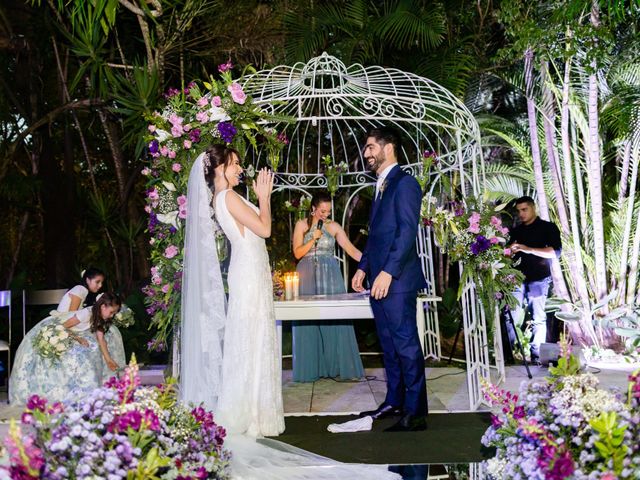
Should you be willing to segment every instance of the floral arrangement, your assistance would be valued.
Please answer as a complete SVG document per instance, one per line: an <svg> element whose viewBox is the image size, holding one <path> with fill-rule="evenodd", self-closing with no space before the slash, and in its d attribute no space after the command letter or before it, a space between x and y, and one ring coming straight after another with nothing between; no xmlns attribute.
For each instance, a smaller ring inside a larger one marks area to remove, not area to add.
<svg viewBox="0 0 640 480"><path fill-rule="evenodd" d="M284 202L284 206L286 210L295 214L297 219L301 220L305 218L309 212L311 208L311 203L312 197L307 195L301 195L300 199L294 199L291 201L288 200Z"/></svg>
<svg viewBox="0 0 640 480"><path fill-rule="evenodd" d="M36 352L42 357L54 361L58 361L61 357L70 347L74 340L72 335L61 323L51 323L44 326L38 333L33 340L33 346Z"/></svg>
<svg viewBox="0 0 640 480"><path fill-rule="evenodd" d="M153 387L141 387L135 360L126 368L122 379L114 378L81 400L66 404L56 403L49 405L46 399L34 395L28 401L26 410L22 417L23 431L13 422L6 442L10 465L3 467L11 477L24 480L45 478L50 480L67 479L225 479L229 478L228 466L230 455L223 447L226 431L214 422L212 414L200 407L192 408L179 403L174 385L170 384Z"/></svg>
<svg viewBox="0 0 640 480"><path fill-rule="evenodd" d="M274 300L280 300L283 298L285 291L284 277L281 271L276 269L272 271L273 296Z"/></svg>
<svg viewBox="0 0 640 480"><path fill-rule="evenodd" d="M273 172L276 172L281 162L282 156L282 149L289 144L289 140L285 133L286 132L277 132L271 128L265 130L270 134L267 138L266 150L267 152L267 161Z"/></svg>
<svg viewBox="0 0 640 480"><path fill-rule="evenodd" d="M124 303L121 306L119 311L114 315L113 323L116 327L121 328L127 328L131 326L135 323L135 318L133 310Z"/></svg>
<svg viewBox="0 0 640 480"><path fill-rule="evenodd" d="M180 298L182 283L182 274L184 231L188 200L186 194L190 166L195 158L210 144L217 143L229 145L244 153L249 145L257 149L259 142L264 142L269 150L284 146L282 135L278 140L278 133L265 127L266 122L284 120L273 117L256 105L243 91L242 86L232 78L231 70L233 66L228 62L217 67L222 77L218 80L213 78L201 83L193 82L183 89L170 89L165 93L166 104L163 110L149 115L148 149L151 159L143 173L147 178L146 203L145 209L149 215L148 231L151 236L151 283L142 289L146 296L147 310L157 331L157 340L166 342L180 316ZM220 254L224 253L222 235L217 235L216 243Z"/></svg>
<svg viewBox="0 0 640 480"><path fill-rule="evenodd" d="M513 267L510 250L505 246L508 239L508 229L503 226L498 212L490 206L477 203L472 199L468 200L467 207L458 202L450 202L444 207L437 205L437 200L427 194L423 199L421 209L422 223L433 228L435 240L441 249L448 254L451 260L462 262L463 267L458 294L459 298L468 279L475 283L488 319L493 318L496 307L501 307L505 305L515 306L516 301L513 295L516 286L523 282L523 274Z"/></svg>
<svg viewBox="0 0 640 480"><path fill-rule="evenodd" d="M518 395L503 391L492 385L485 384L483 389L486 400L497 410L492 417L492 425L483 436L482 444L497 448L497 456L486 462L488 478L571 480L595 479L608 480L640 478L640 446L637 441L640 436L640 371L630 375L627 395L612 393L598 388L598 379L590 373L580 373L580 364L570 352L566 342L562 342L562 353L557 366L550 368L551 375L546 382L523 384Z"/></svg>
<svg viewBox="0 0 640 480"><path fill-rule="evenodd" d="M322 156L322 161L324 168L324 174L327 180L327 189L333 198L339 187L340 176L348 171L348 165L344 160L338 164L335 164L331 156L329 155Z"/></svg>

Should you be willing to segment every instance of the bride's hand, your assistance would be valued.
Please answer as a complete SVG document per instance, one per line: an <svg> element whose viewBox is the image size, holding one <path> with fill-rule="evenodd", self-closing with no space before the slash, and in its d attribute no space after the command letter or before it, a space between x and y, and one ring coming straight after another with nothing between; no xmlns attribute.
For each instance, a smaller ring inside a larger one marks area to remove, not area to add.
<svg viewBox="0 0 640 480"><path fill-rule="evenodd" d="M253 188L255 193L258 198L267 199L269 198L272 192L273 186L273 173L265 168L264 168L259 171L257 178L253 184Z"/></svg>

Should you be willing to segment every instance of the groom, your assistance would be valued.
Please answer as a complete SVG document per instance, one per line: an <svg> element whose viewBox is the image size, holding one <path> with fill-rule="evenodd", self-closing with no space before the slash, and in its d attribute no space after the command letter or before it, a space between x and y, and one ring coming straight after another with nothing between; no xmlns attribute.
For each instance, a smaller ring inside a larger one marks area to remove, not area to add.
<svg viewBox="0 0 640 480"><path fill-rule="evenodd" d="M387 382L387 394L384 402L375 410L362 412L360 416L370 416L374 419L396 416L400 417L397 423L384 431L416 431L426 429L427 402L424 360L416 325L416 310L417 290L427 287L416 248L416 242L421 201L421 189L416 179L401 170L397 162L400 145L399 135L393 128L381 127L368 132L363 156L377 176L376 192L370 215L368 240L352 282L353 289L358 292L364 291L363 282L367 276L371 284L370 301L382 349Z"/></svg>

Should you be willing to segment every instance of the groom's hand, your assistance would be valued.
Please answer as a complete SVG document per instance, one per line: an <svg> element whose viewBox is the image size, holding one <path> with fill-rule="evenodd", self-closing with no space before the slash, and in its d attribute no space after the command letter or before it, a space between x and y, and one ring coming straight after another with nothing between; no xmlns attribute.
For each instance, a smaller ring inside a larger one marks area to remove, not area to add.
<svg viewBox="0 0 640 480"><path fill-rule="evenodd" d="M371 296L378 300L386 297L389 291L389 288L392 280L392 276L388 273L382 270L375 279L371 288Z"/></svg>
<svg viewBox="0 0 640 480"><path fill-rule="evenodd" d="M352 278L352 286L353 290L359 293L363 291L364 291L363 283L366 275L364 271L360 269L358 269Z"/></svg>

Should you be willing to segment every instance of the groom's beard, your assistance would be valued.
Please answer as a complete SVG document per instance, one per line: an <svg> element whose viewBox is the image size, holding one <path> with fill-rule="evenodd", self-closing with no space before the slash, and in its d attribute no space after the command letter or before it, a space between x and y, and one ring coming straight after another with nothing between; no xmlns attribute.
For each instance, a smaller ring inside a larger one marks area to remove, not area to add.
<svg viewBox="0 0 640 480"><path fill-rule="evenodd" d="M386 159L384 153L385 152L381 152L377 155L374 155L366 158L367 162L367 165L370 170L375 173L378 173L380 166L384 163ZM371 158L373 158L373 162L369 162Z"/></svg>

